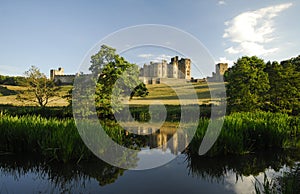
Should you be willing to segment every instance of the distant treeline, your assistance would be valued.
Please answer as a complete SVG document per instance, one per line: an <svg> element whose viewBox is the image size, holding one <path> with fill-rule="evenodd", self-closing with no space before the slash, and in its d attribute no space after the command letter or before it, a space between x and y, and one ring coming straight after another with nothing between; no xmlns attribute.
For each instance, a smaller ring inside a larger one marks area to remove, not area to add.
<svg viewBox="0 0 300 194"><path fill-rule="evenodd" d="M0 84L8 85L19 86L25 86L26 84L26 78L21 76L8 76L0 75Z"/></svg>

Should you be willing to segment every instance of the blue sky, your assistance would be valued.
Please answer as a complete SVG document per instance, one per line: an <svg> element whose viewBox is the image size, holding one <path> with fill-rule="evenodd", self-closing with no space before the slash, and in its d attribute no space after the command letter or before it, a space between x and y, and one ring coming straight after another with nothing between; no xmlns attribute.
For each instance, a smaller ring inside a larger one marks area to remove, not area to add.
<svg viewBox="0 0 300 194"><path fill-rule="evenodd" d="M48 75L51 68L63 67L66 73L72 74L76 72L86 53L98 42L106 36L118 30L131 26L145 24L161 24L175 27L191 34L202 42L211 54L216 62L222 61L232 63L239 57L246 55L256 55L266 60L281 60L300 55L300 26L297 21L299 17L300 3L295 0L286 1L282 0L205 0L201 1L193 0L178 1L174 0L125 0L79 1L73 0L51 1L29 1L0 0L0 74L21 75L32 65L39 67L44 74ZM170 53L158 53L153 51L153 58L170 55ZM149 49L144 53L140 52L140 57L145 56L145 61L149 59Z"/></svg>

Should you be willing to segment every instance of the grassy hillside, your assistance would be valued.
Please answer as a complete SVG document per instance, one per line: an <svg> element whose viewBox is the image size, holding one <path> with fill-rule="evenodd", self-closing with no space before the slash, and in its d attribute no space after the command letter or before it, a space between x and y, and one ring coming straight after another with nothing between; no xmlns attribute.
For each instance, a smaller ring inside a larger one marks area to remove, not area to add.
<svg viewBox="0 0 300 194"><path fill-rule="evenodd" d="M16 106L31 106L36 105L32 102L23 102L16 99L17 95L20 91L28 89L26 88L28 87L21 86L1 85L0 86L0 104L8 104ZM66 99L62 98L62 96L66 95L68 91L69 90L73 87L71 86L62 86L59 92L59 96L51 99L52 101L46 106L64 106L68 105L68 103Z"/></svg>
<svg viewBox="0 0 300 194"><path fill-rule="evenodd" d="M157 84L155 85L146 85L149 91L149 95L145 97L135 97L129 101L129 104L134 105L144 105L160 102L164 104L173 105L178 105L180 104L177 96L174 90L170 87L164 84ZM22 86L0 85L0 104L8 104L18 106L32 106L36 104L29 102L25 103L17 100L16 97L19 92L28 88ZM206 83L194 83L190 86L194 88L196 93L198 97L199 104L207 104L218 101L220 99L210 99L210 91ZM50 102L47 106L65 106L68 104L66 100L62 96L66 95L68 91L73 86L62 86L59 92L59 97L53 98L54 101ZM214 90L218 90L221 85L220 83L213 83L210 89ZM183 88L179 85L175 87L177 87L179 91ZM189 99L188 95L183 98Z"/></svg>
<svg viewBox="0 0 300 194"><path fill-rule="evenodd" d="M175 91L170 87L164 84L158 84L156 85L147 85L147 87L149 91L149 95L145 97L136 97L132 99L129 103L130 104L148 104L157 103L154 101L158 100L162 103L164 104L173 105L179 105L180 103L177 96ZM198 97L198 103L201 104L206 104L213 103L219 100L220 99L211 99L210 90L220 90L220 86L224 83L213 83L209 89L207 83L193 83L191 87L193 87ZM183 90L185 89L179 85L177 86L180 93L181 88ZM185 99L189 99L191 97L188 95L182 97Z"/></svg>

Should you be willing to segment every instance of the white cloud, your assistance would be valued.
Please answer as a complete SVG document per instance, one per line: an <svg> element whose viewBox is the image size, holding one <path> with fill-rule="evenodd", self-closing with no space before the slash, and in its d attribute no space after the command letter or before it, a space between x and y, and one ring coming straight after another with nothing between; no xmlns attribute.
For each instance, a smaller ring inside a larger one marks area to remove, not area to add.
<svg viewBox="0 0 300 194"><path fill-rule="evenodd" d="M164 54L162 54L157 56L151 61L156 62L161 62L163 60L167 60L169 62L172 57L175 57L173 56L168 55Z"/></svg>
<svg viewBox="0 0 300 194"><path fill-rule="evenodd" d="M151 54L139 54L138 57L143 58L148 58L154 56Z"/></svg>
<svg viewBox="0 0 300 194"><path fill-rule="evenodd" d="M170 62L172 57L174 57L174 55L160 54L159 55L155 54L150 54L150 53L148 54L139 54L138 57L143 58L142 60L137 62L139 65L148 64L151 62L162 62L162 60L167 60L165 61Z"/></svg>
<svg viewBox="0 0 300 194"><path fill-rule="evenodd" d="M230 54L237 54L243 51L241 49L233 48L235 47L230 47L225 50L225 51Z"/></svg>
<svg viewBox="0 0 300 194"><path fill-rule="evenodd" d="M147 59L147 60L155 62L159 62L157 61L161 62L161 60L166 60L168 61L173 57L175 56L172 56L164 54L156 55L152 54L148 53L150 54L139 54L138 57Z"/></svg>
<svg viewBox="0 0 300 194"><path fill-rule="evenodd" d="M234 60L227 59L226 57L221 57L216 61L214 62L217 63L228 63L229 66L232 66L234 64Z"/></svg>
<svg viewBox="0 0 300 194"><path fill-rule="evenodd" d="M232 19L232 20L225 22L226 28L222 38L227 38L236 45L228 48L225 51L230 54L236 54L240 53L248 55L264 55L276 52L279 48L274 48L266 49L264 45L271 42L277 37L274 37L273 33L275 30L274 21L274 17L278 16L279 13L289 8L293 3L286 3L259 9L254 11L250 11L242 13Z"/></svg>
<svg viewBox="0 0 300 194"><path fill-rule="evenodd" d="M219 0L218 3L218 5L225 5L227 3L223 0Z"/></svg>

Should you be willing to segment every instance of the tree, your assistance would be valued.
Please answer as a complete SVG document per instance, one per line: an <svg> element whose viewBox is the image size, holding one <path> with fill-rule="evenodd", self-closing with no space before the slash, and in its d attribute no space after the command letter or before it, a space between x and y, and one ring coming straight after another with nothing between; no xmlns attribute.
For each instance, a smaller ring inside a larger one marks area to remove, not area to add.
<svg viewBox="0 0 300 194"><path fill-rule="evenodd" d="M147 89L145 84L143 83L139 84L139 85L135 87L133 92L131 92L130 97L131 100L134 96L139 97L144 97L148 95L149 93Z"/></svg>
<svg viewBox="0 0 300 194"><path fill-rule="evenodd" d="M282 74L282 67L278 62L274 61L275 62L267 62L265 70L265 72L269 74L268 75L270 86L267 97L269 102L266 108L266 110L269 110L273 112L276 112L280 110L281 98L282 94L284 91L284 86L281 84L285 83L283 82L281 72Z"/></svg>
<svg viewBox="0 0 300 194"><path fill-rule="evenodd" d="M94 74L99 76L98 80L95 80L96 84L95 100L96 110L100 116L105 116L113 114L115 112L119 111L122 107L120 102L122 98L130 98L133 96L144 96L148 94L148 91L145 85L139 81L138 77L139 75L139 70L138 66L127 61L122 57L117 54L115 49L106 45L102 45L98 53L97 53L91 57L91 65L89 69Z"/></svg>
<svg viewBox="0 0 300 194"><path fill-rule="evenodd" d="M58 95L57 91L59 90L59 87L55 86L54 82L51 80L47 79L47 77L42 73L40 71L37 67L33 66L29 69L29 70L24 73L27 81L26 85L28 89L18 95L17 94L17 99L23 101L29 101L37 103L39 106L44 107L50 102L50 98L54 97Z"/></svg>
<svg viewBox="0 0 300 194"><path fill-rule="evenodd" d="M230 111L253 111L257 109L264 109L266 102L266 95L270 87L269 85L268 74L264 70L266 66L263 60L256 57L256 56L249 57L245 57L239 58L232 68L231 68L226 72L225 77L226 81L228 82L226 86L227 90L228 103Z"/></svg>
<svg viewBox="0 0 300 194"><path fill-rule="evenodd" d="M268 93L269 101L269 110L276 112L281 112L291 114L299 114L300 106L300 70L299 72L300 64L300 55L299 57L290 59L290 60L283 61L279 64L278 62L268 62L265 70L268 74L270 85L270 89Z"/></svg>

